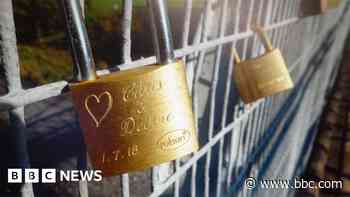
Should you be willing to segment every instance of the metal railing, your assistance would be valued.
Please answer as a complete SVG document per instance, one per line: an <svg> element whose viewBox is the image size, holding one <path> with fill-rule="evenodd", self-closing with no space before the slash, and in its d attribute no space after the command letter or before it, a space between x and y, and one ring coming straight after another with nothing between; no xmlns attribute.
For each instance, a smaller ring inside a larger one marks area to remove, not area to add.
<svg viewBox="0 0 350 197"><path fill-rule="evenodd" d="M254 177L258 179L280 177L291 179L302 172L308 152L312 145L303 143L312 141L311 131L316 125L324 104L327 91L333 83L344 41L349 31L350 22L344 18L350 18L349 6L344 1L339 8L330 11L323 15L308 17L299 17L300 0L251 0L247 1L237 0L206 0L192 40L190 38L192 8L193 4L192 0L184 0L185 12L182 35L174 35L182 37L182 48L175 50L176 57L186 59L189 82L193 99L193 108L197 118L201 146L200 150L189 157L177 160L170 164L154 167L152 171L152 192L150 196L223 196L285 196L294 194L289 190L282 190L271 194L270 191L260 189L248 190L244 187L244 180L248 177ZM232 49L237 49L243 60L262 54L264 50L259 44L258 40L249 27L253 20L258 21L265 28L272 40L274 46L280 48L286 59L291 74L296 86L293 90L275 96L262 99L250 105L244 105L237 94L232 78L232 72L234 65ZM21 86L15 40L5 40L0 47L5 51L3 65L9 92L0 98L0 111L10 111L11 122L22 135L25 131L24 106L60 95L69 82L61 81L25 90ZM132 0L124 0L123 37L125 41L123 47L123 64L116 66L122 70L152 64L156 61L154 56L136 60L131 60L131 27L133 4ZM131 188L128 173L121 176L121 188L123 197L131 196ZM15 34L12 12L5 16L0 14L0 19L9 18L10 24L1 24L9 34ZM89 196L88 185L93 183L80 182L79 187L81 197ZM30 185L26 185L22 196L34 196ZM99 75L109 74L110 70L100 70ZM8 9L12 9L10 0L6 0L8 4ZM29 161L24 161L25 165L29 165Z"/></svg>

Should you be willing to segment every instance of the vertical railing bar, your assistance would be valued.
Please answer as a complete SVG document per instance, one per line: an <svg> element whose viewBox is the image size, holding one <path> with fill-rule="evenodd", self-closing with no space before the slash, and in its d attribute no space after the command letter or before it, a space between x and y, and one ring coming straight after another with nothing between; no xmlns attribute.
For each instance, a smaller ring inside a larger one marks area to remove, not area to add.
<svg viewBox="0 0 350 197"><path fill-rule="evenodd" d="M264 104L264 108L262 122L262 129L259 136L260 140L263 137L265 129L267 128L269 113L271 101L270 97L268 97L267 99L266 97ZM260 165L260 161L259 164L257 165Z"/></svg>
<svg viewBox="0 0 350 197"><path fill-rule="evenodd" d="M272 8L271 21L271 23L269 24L271 24L275 23L277 16L277 11L279 7L279 6L281 3L281 1L277 1ZM275 45L275 41L277 32L277 29L273 29L270 34L270 38L273 45Z"/></svg>
<svg viewBox="0 0 350 197"><path fill-rule="evenodd" d="M221 128L223 128L226 126L227 116L228 106L232 80L233 73L234 59L233 53L232 50L235 50L235 41L231 46L231 51L230 55L228 68L227 75L224 97L224 105L222 119L221 124ZM221 180L223 154L224 144L224 140L221 140L220 143L219 163L218 168L218 174L220 173L220 176L218 175L218 180ZM220 182L217 185L217 188L222 187ZM226 183L227 185L227 181L226 179ZM216 193L220 193L219 191ZM221 188L220 189L221 192Z"/></svg>
<svg viewBox="0 0 350 197"><path fill-rule="evenodd" d="M260 105L259 107L255 108L253 113L252 114L252 124L250 133L251 133L248 139L249 141L248 140L247 156L251 153L254 146L254 140L255 142L254 138L256 130L256 122L258 118L259 112L259 108L262 106ZM249 158L248 156L246 162L248 162L248 158Z"/></svg>
<svg viewBox="0 0 350 197"><path fill-rule="evenodd" d="M124 63L128 63L132 61L131 54L131 35L132 21L133 1L131 0L123 0L123 21L122 25L123 33L122 32L123 40L123 61ZM128 197L130 196L130 192L129 175L125 173L121 175L121 186L122 196L124 197Z"/></svg>
<svg viewBox="0 0 350 197"><path fill-rule="evenodd" d="M259 139L260 141L262 131L265 130L262 127L263 123L264 113L266 105L266 99L264 99L264 100L257 110L259 110L258 117L259 121L258 119L257 131L255 132L257 132L256 136L254 140L254 144L258 144ZM259 159L255 165L258 166L259 166ZM257 174L253 174L254 178L256 175ZM254 146L252 151L254 151L254 147L255 148ZM259 169L258 167L257 169Z"/></svg>
<svg viewBox="0 0 350 197"><path fill-rule="evenodd" d="M291 26L291 24L286 26L285 27L285 33L284 33L287 38L285 39L284 40L284 46L282 46L281 51L284 51L281 53L288 53L286 52L288 45L288 41L289 43L290 36L288 36L288 33ZM293 4L294 1L288 1L287 4L287 10L285 14L284 19L287 20L294 7Z"/></svg>
<svg viewBox="0 0 350 197"><path fill-rule="evenodd" d="M87 197L89 196L88 183L87 181L79 181L79 193L80 197ZM82 156L80 157L78 157L78 166L80 169L81 171L82 167L86 169L87 165L87 160L88 156L86 150L84 150L84 152ZM84 19L85 17L85 0L79 0L80 6L81 8L81 12L83 16Z"/></svg>
<svg viewBox="0 0 350 197"><path fill-rule="evenodd" d="M254 140L256 132L256 127L255 129L258 120L255 118L252 124L253 124L253 127L249 135L248 140L251 140L248 143L248 153L251 152L252 149L254 145ZM260 25L260 22L262 17L262 13L263 5L264 1L260 1L260 3L258 9L259 9L258 12L257 18L255 19L258 24ZM257 44L256 42L258 42L257 37L258 36L255 36L253 42L253 46L251 50L253 50L254 54L255 57L258 52ZM253 113L254 114L258 112Z"/></svg>
<svg viewBox="0 0 350 197"><path fill-rule="evenodd" d="M190 31L190 26L192 10L192 0L185 0L185 12L183 29L182 40L182 48L184 48L188 46L189 35ZM180 180L176 180L178 181L175 181L174 195L175 197L179 197L180 193ZM180 169L180 159L176 159L175 162L175 169L176 171ZM184 56L183 59L184 62L186 62L186 56Z"/></svg>
<svg viewBox="0 0 350 197"><path fill-rule="evenodd" d="M237 162L237 158L238 154L239 146L240 133L240 129L239 129L235 131L232 131L231 137L230 152L230 156L228 173L227 180L227 191L232 181L232 178L233 168ZM236 105L235 108L234 114L234 118L236 118L238 115L239 109L239 105ZM238 128L240 128L240 126L241 122L238 123Z"/></svg>
<svg viewBox="0 0 350 197"><path fill-rule="evenodd" d="M246 31L249 31L250 29L251 24L252 20L253 11L254 7L254 2L255 2L254 0L250 0L250 5L248 13L247 23L246 24ZM248 44L249 37L247 38L245 38L244 41L243 46L243 50L242 59L246 59L247 58Z"/></svg>
<svg viewBox="0 0 350 197"><path fill-rule="evenodd" d="M297 31L296 24L292 24L294 25L290 25L290 29L292 29L295 31L291 31L291 35L289 36L288 37L288 45L292 42L294 42L294 36L295 36ZM297 7L299 4L298 5L298 1L299 0L295 1L296 2L292 4L292 8L290 14L289 12L289 17L291 18L295 16L295 13L297 9ZM292 57L291 59L293 59Z"/></svg>
<svg viewBox="0 0 350 197"><path fill-rule="evenodd" d="M265 16L265 19L263 23L263 27L265 27L269 25L271 20L272 20L272 14L274 13L271 13L272 11L273 6L272 3L273 0L268 0L267 4L267 8L265 14L264 12ZM257 51L259 53L260 53L264 50L265 50L263 46L261 45L260 45ZM267 32L268 36L270 32ZM271 33L272 35L272 32Z"/></svg>
<svg viewBox="0 0 350 197"><path fill-rule="evenodd" d="M196 182L197 166L197 162L196 162L192 165L191 178L191 197L197 196L196 195ZM200 36L198 36L198 40L194 40L195 44L199 44L200 42ZM195 56L198 56L199 53L196 53ZM193 85L191 85L192 91L193 89ZM196 120L198 120L196 116L195 114ZM197 126L198 128L198 124L197 122ZM202 30L198 31L200 32ZM192 64L191 64L192 66L194 65ZM202 20L204 20L203 18ZM200 29L202 28L198 28ZM195 105L194 103L193 105ZM194 113L196 113L195 111Z"/></svg>
<svg viewBox="0 0 350 197"><path fill-rule="evenodd" d="M191 169L191 197L197 196L196 195L196 182L197 166L197 162L194 162ZM199 26L198 24L194 39L193 45L197 45L200 43L201 39L201 35L200 35L203 29L203 26L202 26L204 19L203 13L200 17L199 22ZM187 64L188 67L194 67L194 61L193 60L190 64ZM197 57L200 53L201 52L195 52L192 57ZM193 83L190 83L190 88L192 93L194 92L193 89ZM192 76L192 82L194 77L195 76ZM194 111L196 117L196 112L194 109ZM193 105L196 105L194 102ZM196 125L197 125L198 128L198 122ZM197 118L196 119L197 121Z"/></svg>
<svg viewBox="0 0 350 197"><path fill-rule="evenodd" d="M247 117L240 125L238 134L239 134L238 144L237 149L237 155L235 164L235 174L236 176L239 172L239 167L243 165L242 157L244 149L243 143L244 139L244 132L247 125L248 119L250 117ZM240 104L238 116L236 117L240 117L246 110L245 108L244 110L244 104L241 102Z"/></svg>
<svg viewBox="0 0 350 197"><path fill-rule="evenodd" d="M255 119L254 118L256 115L256 111L254 110L250 115L248 119L247 128L247 130L243 130L243 132L246 132L246 139L243 145L243 157L242 162L246 163L247 161L251 146L252 146L252 136L254 135L253 132L254 123ZM249 23L247 23L251 25L252 16L254 7L254 1L253 1L250 8L248 18ZM260 1L260 5L257 6L261 9L257 12L259 13L257 17L256 19L255 17L255 23L259 23L260 16L262 7L262 1ZM257 37L255 34L253 38L253 48L249 50L255 50L255 46L257 41L256 39ZM247 42L245 42L244 45L245 54L246 54L248 49L246 48L247 46ZM244 196L247 196L249 192L248 190L244 190L243 193ZM248 105L248 110L250 107L250 105ZM245 57L243 58L246 58L246 55L244 55ZM249 39L245 40L246 41Z"/></svg>
<svg viewBox="0 0 350 197"><path fill-rule="evenodd" d="M277 44L278 48L280 48L281 50L283 41L284 29L287 27L283 26L280 28L279 29L279 33L277 37L278 37L277 42L280 44ZM288 8L286 4L287 0L281 0L282 2L281 1L282 6L279 13L279 21L282 21L284 18L285 9L289 9Z"/></svg>
<svg viewBox="0 0 350 197"><path fill-rule="evenodd" d="M289 17L292 18L293 17L297 17L298 15L297 11L298 13L298 6L300 2L298 1L300 0L296 0L293 6L293 9Z"/></svg>
<svg viewBox="0 0 350 197"><path fill-rule="evenodd" d="M191 54L187 55L186 59L192 61L187 61L186 64L186 69L188 80L188 84L190 92L193 93L193 83L192 83L194 79L195 66L198 62L198 57L200 53L200 51L196 51ZM190 44L194 46L195 46L200 44L201 40L203 25L204 17L204 13L201 13L198 20L198 24L194 33L194 35L193 42Z"/></svg>
<svg viewBox="0 0 350 197"><path fill-rule="evenodd" d="M260 137L261 139L264 134L264 132L266 128L267 123L267 119L269 115L270 103L270 98L268 98L270 97L266 98L265 103L265 107L263 115L262 127L263 129L261 132L259 137Z"/></svg>
<svg viewBox="0 0 350 197"><path fill-rule="evenodd" d="M289 7L288 8L288 4L289 0L281 0L284 2L282 3L283 5L280 11L280 21L283 21L285 18L285 16Z"/></svg>
<svg viewBox="0 0 350 197"><path fill-rule="evenodd" d="M201 73L202 67L204 61L206 50L204 50L200 52L198 61L197 66L195 69L194 74L192 85L192 97L193 109L197 127L198 129L198 109L197 86L199 77ZM212 0L206 0L206 2L202 27L202 41L203 43L207 42L208 38L208 34L209 28L208 29L209 23L209 14L211 7ZM193 168L192 172L191 187L191 196L194 197L196 196L196 169Z"/></svg>
<svg viewBox="0 0 350 197"><path fill-rule="evenodd" d="M281 47L280 49L282 54L284 54L285 53L286 45L288 37L288 33L289 25L287 25L283 27L282 30L281 43L282 41ZM286 10L285 9L282 17L282 20L284 20L288 18L288 14L291 9L290 2L291 2L293 1L285 0L287 1L285 6Z"/></svg>
<svg viewBox="0 0 350 197"><path fill-rule="evenodd" d="M277 0L276 4L275 2L274 10L272 14L273 14L272 19L272 23L277 23L278 21L278 13L282 4L282 1L281 0Z"/></svg>
<svg viewBox="0 0 350 197"><path fill-rule="evenodd" d="M267 126L269 126L269 124L270 124L274 114L275 98L273 95L270 100L271 100L270 108L269 112L269 116L267 120Z"/></svg>
<svg viewBox="0 0 350 197"><path fill-rule="evenodd" d="M243 121L243 125L241 125L240 130L241 135L240 138L238 160L236 170L236 174L240 173L239 172L240 167L244 165L245 163L245 157L246 153L245 152L246 148L245 147L245 143L246 139L244 137L244 132L249 129L249 123L251 118L251 114L249 114L247 118ZM246 194L246 190L243 190L242 193L243 196L247 195ZM248 108L247 110L249 110Z"/></svg>
<svg viewBox="0 0 350 197"><path fill-rule="evenodd" d="M255 109L255 116L252 128L252 133L250 139L250 143L248 151L248 153L252 152L252 151L254 147L257 135L258 129L258 125L260 110L262 105L259 106L259 107Z"/></svg>
<svg viewBox="0 0 350 197"><path fill-rule="evenodd" d="M263 5L264 5L264 1L259 1L259 5L257 17L255 20L256 20L256 23L260 25L260 19L262 15ZM259 47L258 48L256 47L257 43L258 36L256 35L254 35L253 45L252 47L253 53L252 53L254 57L257 56Z"/></svg>
<svg viewBox="0 0 350 197"><path fill-rule="evenodd" d="M265 14L264 26L266 27L267 26L272 23L273 17L273 13L271 13L273 8L272 2L274 1L272 0L268 0L267 5L267 10ZM259 127L263 127L264 119L265 115L264 113L266 109L266 104L268 99L265 99L263 107L263 112L262 116L263 116L260 121L261 126ZM259 134L258 139L262 137L262 135L264 128L259 128L261 129L261 133L260 131ZM260 50L264 49L262 48L264 47L260 46Z"/></svg>
<svg viewBox="0 0 350 197"><path fill-rule="evenodd" d="M283 26L279 28L277 32L277 41L276 46L278 46L278 48L281 48L282 39L284 26ZM278 13L278 21L282 21L283 20L284 8L287 6L284 6L284 4L286 0L281 0L281 8Z"/></svg>
<svg viewBox="0 0 350 197"><path fill-rule="evenodd" d="M151 168L151 172L152 182L151 184L152 192L156 191L159 185L158 184L158 180L159 180L157 176L158 174L159 176L158 170L158 166L155 166Z"/></svg>
<svg viewBox="0 0 350 197"><path fill-rule="evenodd" d="M0 41L1 39L0 48L0 63L1 69L5 75L4 79L8 92L17 92L22 90L19 61L15 28L14 15L13 5L11 0L3 0L0 4ZM26 168L30 167L25 130L26 124L25 126L24 107L20 107L9 111L9 126L11 127L11 131L5 131L8 132L12 132L13 139L7 139L13 142L12 143L16 145L14 152L19 155L15 156L21 160L16 163L16 167L21 168ZM33 187L31 183L24 183L19 191L21 197L34 197Z"/></svg>
<svg viewBox="0 0 350 197"><path fill-rule="evenodd" d="M122 25L123 33L122 32L123 40L123 63L128 63L132 61L131 54L131 35L132 21L133 1L131 0L123 0L123 21Z"/></svg>
<svg viewBox="0 0 350 197"><path fill-rule="evenodd" d="M85 51L87 56L90 57L86 59L82 58L78 58L77 53L81 52L83 51L78 52L76 47L74 46L74 42L72 37L72 30L75 31L78 27L76 26L83 26L85 32L85 26L84 22L85 16L85 0L75 0L76 2L68 6L69 3L65 1L61 2L64 9L66 20L66 24L68 28L68 32L71 38L71 48L73 52L74 59L75 65L80 65L78 69L74 69L74 77L76 80L80 80L95 79L94 61L90 61L92 60L91 53ZM77 170L87 170L87 163L88 154L84 146L84 149L77 158ZM88 182L83 180L78 182L79 196L84 197L88 197L89 195L88 186ZM72 19L71 15L73 11L77 11L82 18L77 20L74 25L70 23ZM84 43L89 41L83 33L81 38L78 40ZM72 6L78 6L78 10L74 10ZM69 25L67 22L69 19ZM88 45L88 51L90 49ZM88 72L86 74L84 70ZM82 67L80 66L85 65Z"/></svg>
<svg viewBox="0 0 350 197"><path fill-rule="evenodd" d="M272 23L277 23L279 20L279 11L282 10L283 2L282 0L278 0L276 4L275 9L273 13L273 20L274 22ZM281 28L277 28L273 31L272 42L274 46L277 46L277 43L276 45L278 38L278 33L280 29Z"/></svg>
<svg viewBox="0 0 350 197"><path fill-rule="evenodd" d="M213 78L212 83L210 89L210 100L211 98L209 105L209 129L208 138L209 142L213 137L214 131L215 106L216 98L216 93L218 80L220 67L221 57L222 53L223 45L219 45L217 49L216 56L216 58L214 66ZM221 38L225 35L227 24L227 20L228 0L223 0L221 6L222 14L220 18L221 20L219 28L219 37ZM207 153L205 168L205 197L209 197L210 193L210 175L211 153L211 149L209 149ZM222 180L217 180L220 181Z"/></svg>
<svg viewBox="0 0 350 197"><path fill-rule="evenodd" d="M237 159L237 165L239 166L243 165L245 160L246 154L244 154L246 149L244 143L242 143L244 140L244 136L243 132L245 132L245 125L243 125L243 130L241 126L240 135L239 151ZM248 16L245 30L248 31L250 30L250 26L251 26L253 12L254 6L254 0L251 0L249 5ZM242 59L246 59L247 58L248 42L249 38L245 38L243 42L243 48L242 55ZM244 105L244 110L247 109L249 109L249 106ZM248 116L248 126L249 124L250 116L249 118Z"/></svg>
<svg viewBox="0 0 350 197"><path fill-rule="evenodd" d="M265 20L264 22L264 26L268 26L268 25L273 23L276 17L277 10L276 10L278 7L278 3L275 3L275 6L273 6L273 0L268 0L267 10L265 14L266 14ZM259 133L259 138L261 138L263 136L266 125L269 108L270 99L268 98L266 98L264 102L263 115L261 122L262 122L262 127L263 127ZM273 30L271 33L271 38L273 38L272 35L278 30ZM263 48L262 46L261 49Z"/></svg>
<svg viewBox="0 0 350 197"><path fill-rule="evenodd" d="M273 97L269 97L268 102L269 100L268 105L268 109L266 113L267 113L267 117L265 123L265 128L266 128L268 127L270 123L272 110L273 106Z"/></svg>
<svg viewBox="0 0 350 197"><path fill-rule="evenodd" d="M232 79L233 66L234 62L234 57L233 52L232 50L236 50L235 47L235 43L237 42L233 42L231 46L231 51L230 55L228 72L227 74L225 90L224 97L223 113L222 115L221 128L224 128L226 124L227 112L229 100L230 91ZM217 186L216 197L220 197L221 193L222 185L222 172L223 152L225 140L224 137L220 140L219 145L219 161L217 169L218 169ZM238 8L237 8L235 14L235 23L233 32L234 34L238 32L239 28L239 15ZM226 21L226 14L228 5L227 0L224 0L223 7L224 10L223 17L221 18L225 19L225 20L222 25L227 27ZM226 31L221 31L219 36L223 37L225 32ZM219 66L220 61L216 61L217 65L215 66ZM241 6L240 5L241 0L239 0L238 5L237 7ZM222 48L222 45L219 46Z"/></svg>
<svg viewBox="0 0 350 197"><path fill-rule="evenodd" d="M251 139L252 128L254 119L255 113L256 112L254 109L254 111L250 113L248 120L248 124L247 129L245 132L246 132L246 136L244 146L244 151L243 155L244 155L243 159L243 163L246 163L248 159L249 151L250 144L249 143ZM251 110L251 105L249 105L249 110Z"/></svg>
<svg viewBox="0 0 350 197"><path fill-rule="evenodd" d="M266 15L265 17L264 26L265 26L269 25L272 19L272 14L271 16L272 6L273 8L272 3L273 0L268 0L267 6L267 10L265 14Z"/></svg>
<svg viewBox="0 0 350 197"><path fill-rule="evenodd" d="M257 144L258 142L261 138L262 134L261 134L264 129L263 127L263 123L264 115L266 107L267 99L264 99L263 103L262 104L259 117L258 126L257 136L254 143Z"/></svg>
<svg viewBox="0 0 350 197"><path fill-rule="evenodd" d="M292 8L288 16L288 18L290 18L294 17L294 15L296 8L297 3L298 5L298 0L294 0L296 1L292 1L291 5L292 4L291 6Z"/></svg>
<svg viewBox="0 0 350 197"><path fill-rule="evenodd" d="M241 126L241 131L240 148L239 160L237 168L237 173L240 172L238 171L240 167L245 165L246 164L248 149L247 144L248 136L250 129L252 119L253 115L254 112L251 112L248 116L246 120L244 122L243 126ZM251 104L247 104L249 105L245 105L245 112L250 111L251 109ZM245 188L242 192L242 194L243 196L247 196L247 191Z"/></svg>
<svg viewBox="0 0 350 197"><path fill-rule="evenodd" d="M239 122L238 126L238 131L234 132L235 134L236 132L236 137L235 139L233 135L232 138L237 140L233 141L238 143L235 144L237 145L232 147L237 148L236 152L235 150L236 155L234 162L234 166L233 164L234 169L233 174L236 175L237 175L239 171L238 166L242 165L240 164L242 163L240 158L242 154L242 150L243 134L244 136L243 132L246 125L246 123L248 119L248 117L243 121ZM244 105L242 101L240 99L237 108L237 112L235 115L235 119L239 118L243 113L244 109ZM229 175L232 176L232 173ZM232 179L229 180L232 181Z"/></svg>
<svg viewBox="0 0 350 197"><path fill-rule="evenodd" d="M188 46L189 35L190 31L190 26L192 11L192 0L185 0L185 10L184 23L183 27L182 42L182 47L184 48ZM185 59L184 60L185 62Z"/></svg>
<svg viewBox="0 0 350 197"><path fill-rule="evenodd" d="M206 52L206 50L202 50L200 53L199 58L199 60L195 69L192 88L192 95L194 112L196 120L198 120L198 110L197 93L196 93L198 81L199 77L201 73L202 67L204 61L204 57ZM207 42L208 37L208 33L209 27L208 29L209 23L209 15L208 17L211 8L211 4L212 0L206 0L205 12L204 14L202 34L202 41L203 43Z"/></svg>
<svg viewBox="0 0 350 197"><path fill-rule="evenodd" d="M204 61L206 50L204 50L200 52L199 59L197 65L195 69L192 85L192 97L193 109L197 127L198 129L198 109L197 86L200 74L201 74L202 66ZM207 42L208 37L208 33L209 27L208 29L209 23L209 14L211 7L212 0L206 0L206 4L204 13L202 34L202 41L203 43ZM191 196L194 197L196 196L196 169L192 169L191 190Z"/></svg>
<svg viewBox="0 0 350 197"><path fill-rule="evenodd" d="M234 164L234 158L237 158L234 156L238 154L238 151L234 149L234 148L238 147L238 143L240 133L238 132L240 131L234 131L236 132L232 132L231 137L230 155L229 162L229 166L227 180L227 190L232 180L232 172ZM235 14L235 25L234 29L233 34L235 34L239 32L240 16L240 11L242 0L238 0L237 3L238 4L234 7L236 8L234 12ZM230 62L230 64L233 64L234 57L233 55L233 51L231 50L236 50L235 45L236 47L236 42L234 42L231 47ZM236 105L234 108L234 122L238 116L239 109L239 105ZM232 72L233 72L233 65L231 65ZM233 143L236 142L237 142L237 143Z"/></svg>
<svg viewBox="0 0 350 197"><path fill-rule="evenodd" d="M290 18L298 16L296 14L296 13L298 9L299 1L300 0L298 0L294 3L293 8L290 14ZM295 36L297 31L292 31L292 36L290 38L289 42L291 42L294 37ZM292 24L294 25L291 25L291 29L297 29L296 24Z"/></svg>
<svg viewBox="0 0 350 197"><path fill-rule="evenodd" d="M252 130L252 135L250 141L251 141L248 153L250 156L250 153L252 153L254 149L254 145L256 145L257 141L257 137L259 133L258 134L259 128L259 121L263 105L264 102L262 102L260 106L254 109L255 111L253 118L254 120ZM256 171L252 170L250 173L251 178L252 177L256 177ZM250 190L249 189L249 194L252 195L252 191ZM256 165L255 163L254 165Z"/></svg>

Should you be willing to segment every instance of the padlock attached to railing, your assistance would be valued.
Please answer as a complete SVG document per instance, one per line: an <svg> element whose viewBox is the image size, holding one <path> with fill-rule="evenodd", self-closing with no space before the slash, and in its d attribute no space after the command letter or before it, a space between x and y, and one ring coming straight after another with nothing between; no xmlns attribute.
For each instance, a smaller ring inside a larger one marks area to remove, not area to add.
<svg viewBox="0 0 350 197"><path fill-rule="evenodd" d="M266 32L259 26L255 25L253 29L258 35L263 43L266 50L265 54L256 58L243 61L241 61L236 51L234 51L235 60L236 64L234 68L234 74L233 74L236 85L240 95L244 103L250 103L264 97L273 95L289 89L293 87L293 83L283 57L279 49L273 48L271 42L267 36Z"/></svg>
<svg viewBox="0 0 350 197"><path fill-rule="evenodd" d="M310 16L314 15L323 14L328 10L336 8L341 4L342 0L302 0L300 6L300 15L303 16Z"/></svg>
<svg viewBox="0 0 350 197"><path fill-rule="evenodd" d="M95 77L94 63L86 31L77 0L64 0L65 14L70 35L76 68L80 81L70 86L75 107L79 114L80 124L84 132L84 138L92 165L96 169L101 169L104 176L108 176L126 172L140 170L159 164L173 160L198 150L198 141L191 101L188 89L184 64L174 58L172 39L165 0L149 0L148 5L153 23L153 34L157 52L157 64L129 70L121 71L102 77Z"/></svg>

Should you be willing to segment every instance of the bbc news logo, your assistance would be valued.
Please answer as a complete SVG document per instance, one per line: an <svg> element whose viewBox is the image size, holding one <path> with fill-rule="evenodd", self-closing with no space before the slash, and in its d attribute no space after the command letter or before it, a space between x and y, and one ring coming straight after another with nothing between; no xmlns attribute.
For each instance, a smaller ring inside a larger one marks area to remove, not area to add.
<svg viewBox="0 0 350 197"><path fill-rule="evenodd" d="M102 181L102 170L67 170L45 169L8 169L8 183L56 183L57 181L61 182L65 181L70 182L89 181L87 182L93 181L98 182Z"/></svg>

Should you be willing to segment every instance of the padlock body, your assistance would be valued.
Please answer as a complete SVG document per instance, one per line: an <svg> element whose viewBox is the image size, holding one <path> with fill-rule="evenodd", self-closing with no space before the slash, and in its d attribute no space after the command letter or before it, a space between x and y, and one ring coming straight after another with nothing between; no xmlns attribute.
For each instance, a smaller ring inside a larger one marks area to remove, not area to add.
<svg viewBox="0 0 350 197"><path fill-rule="evenodd" d="M178 62L166 65L154 65L130 70L122 71L100 78L94 81L88 81L71 86L73 101L76 109L79 113L80 125L84 132L84 136L90 159L94 168L102 170L104 176L109 176L121 173L139 170L176 159L197 150L198 146L197 135L190 97L183 62Z"/></svg>
<svg viewBox="0 0 350 197"><path fill-rule="evenodd" d="M327 5L329 9L333 9L336 8L341 4L342 0L328 0L327 2L328 4Z"/></svg>
<svg viewBox="0 0 350 197"><path fill-rule="evenodd" d="M264 97L273 95L289 89L293 87L293 83L283 57L279 49L275 49L263 55L254 59L243 61L235 65L234 72L234 79L236 83L237 88L242 99L246 103L250 103Z"/></svg>
<svg viewBox="0 0 350 197"><path fill-rule="evenodd" d="M301 16L309 16L321 14L325 13L327 10L337 8L340 4L342 0L303 0L300 7L301 9Z"/></svg>

